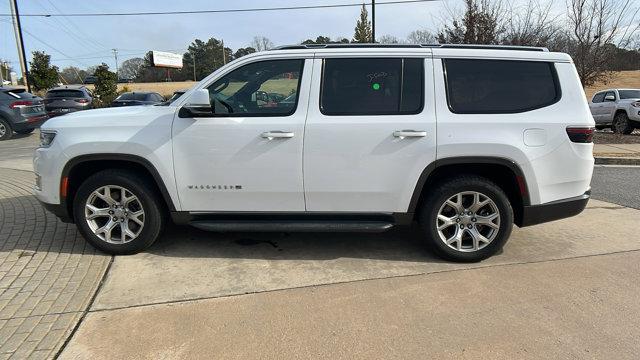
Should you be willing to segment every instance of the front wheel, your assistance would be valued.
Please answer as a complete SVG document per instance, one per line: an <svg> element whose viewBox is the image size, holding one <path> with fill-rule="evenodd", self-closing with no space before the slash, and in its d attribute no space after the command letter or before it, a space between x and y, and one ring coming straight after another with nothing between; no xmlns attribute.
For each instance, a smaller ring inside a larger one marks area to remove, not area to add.
<svg viewBox="0 0 640 360"><path fill-rule="evenodd" d="M74 219L79 230L86 240L98 249L111 254L130 254L139 252L147 248L157 239L161 232L164 224L164 220L162 203L153 186L145 179L132 172L120 170L105 170L91 176L82 183L78 190L74 200Z"/></svg>
<svg viewBox="0 0 640 360"><path fill-rule="evenodd" d="M476 176L461 176L441 183L432 189L428 189L429 194L423 203L419 219L428 243L439 256L449 260L461 262L476 262L487 258L499 251L509 238L513 225L513 211L507 196L502 189L488 179Z"/></svg>

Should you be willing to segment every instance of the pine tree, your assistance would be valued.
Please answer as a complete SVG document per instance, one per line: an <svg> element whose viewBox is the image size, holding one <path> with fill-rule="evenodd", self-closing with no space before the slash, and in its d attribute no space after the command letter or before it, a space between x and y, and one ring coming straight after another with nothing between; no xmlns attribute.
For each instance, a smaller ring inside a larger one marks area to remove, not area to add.
<svg viewBox="0 0 640 360"><path fill-rule="evenodd" d="M43 52L38 51L34 51L32 61L30 61L30 71L29 75L31 86L37 91L46 90L55 86L58 82L58 67L50 65L50 56Z"/></svg>
<svg viewBox="0 0 640 360"><path fill-rule="evenodd" d="M94 100L94 106L99 107L108 107L118 94L117 91L117 77L115 73L110 71L108 65L102 63L95 71L96 82L93 94L99 99Z"/></svg>
<svg viewBox="0 0 640 360"><path fill-rule="evenodd" d="M372 42L372 32L371 23L368 19L368 13L364 4L363 3L361 11L360 18L357 22L355 29L355 33L352 42L357 43L368 43Z"/></svg>

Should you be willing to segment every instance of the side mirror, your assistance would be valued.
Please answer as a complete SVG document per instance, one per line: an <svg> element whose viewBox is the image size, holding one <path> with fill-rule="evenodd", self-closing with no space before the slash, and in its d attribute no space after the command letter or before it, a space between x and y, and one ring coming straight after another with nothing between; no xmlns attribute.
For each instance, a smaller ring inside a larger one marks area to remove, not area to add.
<svg viewBox="0 0 640 360"><path fill-rule="evenodd" d="M615 96L613 95L607 95L604 100L607 101L615 101Z"/></svg>
<svg viewBox="0 0 640 360"><path fill-rule="evenodd" d="M185 105L183 105L178 114L180 118L205 117L211 117L213 114L213 109L210 102L209 92L206 88L197 90L190 96Z"/></svg>

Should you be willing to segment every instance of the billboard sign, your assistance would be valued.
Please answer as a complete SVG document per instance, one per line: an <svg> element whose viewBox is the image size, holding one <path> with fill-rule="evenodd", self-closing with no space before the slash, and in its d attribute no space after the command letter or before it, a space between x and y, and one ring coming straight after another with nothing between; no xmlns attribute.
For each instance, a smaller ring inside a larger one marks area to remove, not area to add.
<svg viewBox="0 0 640 360"><path fill-rule="evenodd" d="M156 51L152 51L152 62L154 67L174 68L181 69L183 66L183 55L168 52Z"/></svg>

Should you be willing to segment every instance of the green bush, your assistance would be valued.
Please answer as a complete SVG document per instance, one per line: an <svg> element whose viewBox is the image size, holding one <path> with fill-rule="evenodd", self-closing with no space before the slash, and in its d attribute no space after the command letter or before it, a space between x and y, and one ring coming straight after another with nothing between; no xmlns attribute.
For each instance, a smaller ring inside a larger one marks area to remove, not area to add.
<svg viewBox="0 0 640 360"><path fill-rule="evenodd" d="M113 72L109 71L109 67L103 62L95 71L94 76L96 76L96 81L94 91L95 98L94 103L94 107L109 107L118 94L117 89L117 75Z"/></svg>

